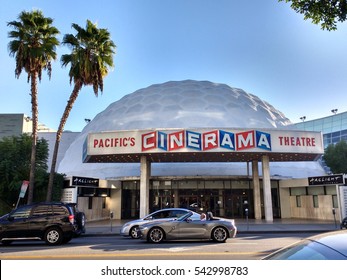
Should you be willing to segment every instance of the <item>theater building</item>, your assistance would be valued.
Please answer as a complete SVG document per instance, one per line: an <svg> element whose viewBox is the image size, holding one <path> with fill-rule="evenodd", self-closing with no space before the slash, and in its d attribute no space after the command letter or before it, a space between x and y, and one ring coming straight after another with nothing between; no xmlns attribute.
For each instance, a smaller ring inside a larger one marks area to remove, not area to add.
<svg viewBox="0 0 347 280"><path fill-rule="evenodd" d="M121 219L135 218L164 207L184 207L199 211L212 211L214 215L233 218L244 218L247 213L250 218L269 220L280 218L308 218L332 220L331 208L339 208L338 189L336 184L309 185L308 178L327 175L318 160L324 152L321 132L296 130L292 123L278 110L256 96L226 85L203 81L186 80L153 85L130 94L113 103L90 122L68 148L58 168L58 172L66 174L67 178L63 199L78 203L90 220L107 218L112 212L114 218Z"/></svg>

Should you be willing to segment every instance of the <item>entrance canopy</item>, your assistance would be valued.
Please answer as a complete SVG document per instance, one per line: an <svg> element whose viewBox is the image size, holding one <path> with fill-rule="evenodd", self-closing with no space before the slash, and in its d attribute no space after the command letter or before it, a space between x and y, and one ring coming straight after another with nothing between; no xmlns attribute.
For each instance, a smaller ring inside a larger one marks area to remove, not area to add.
<svg viewBox="0 0 347 280"><path fill-rule="evenodd" d="M140 162L140 157L146 155L149 161L154 162L247 162L260 159L265 155L269 156L269 161L313 161L318 159L324 152L321 132L313 132L289 130L217 128L192 128L190 129L160 129L113 131L88 134L83 147L83 162L88 163L114 162L121 163L129 163Z"/></svg>

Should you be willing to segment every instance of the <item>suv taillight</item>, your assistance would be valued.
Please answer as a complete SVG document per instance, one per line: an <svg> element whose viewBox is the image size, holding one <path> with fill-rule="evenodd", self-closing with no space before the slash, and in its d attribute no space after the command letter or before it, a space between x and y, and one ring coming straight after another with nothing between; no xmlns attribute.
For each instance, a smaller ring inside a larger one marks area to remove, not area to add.
<svg viewBox="0 0 347 280"><path fill-rule="evenodd" d="M72 224L74 224L74 215L69 215L69 222Z"/></svg>

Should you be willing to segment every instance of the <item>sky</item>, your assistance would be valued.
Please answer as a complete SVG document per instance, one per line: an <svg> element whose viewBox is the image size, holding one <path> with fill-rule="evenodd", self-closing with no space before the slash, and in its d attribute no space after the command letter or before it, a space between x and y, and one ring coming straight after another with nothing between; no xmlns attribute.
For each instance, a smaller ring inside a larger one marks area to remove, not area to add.
<svg viewBox="0 0 347 280"><path fill-rule="evenodd" d="M115 66L105 79L103 93L96 97L91 87L83 87L66 123L65 130L78 132L82 130L86 124L85 119L92 119L112 103L137 90L154 84L191 79L226 84L255 95L269 103L281 112L294 123L300 122L300 117L306 116L306 121L331 115L331 109L338 109L338 113L347 111L346 93L347 89L347 22L339 24L337 31L325 31L291 9L289 4L275 0L102 0L95 1L85 0L62 0L58 1L34 0L2 0L0 15L0 113L23 113L31 117L30 85L27 81L27 74L23 71L19 78L14 78L15 59L9 55L8 48L10 27L6 23L18 19L19 12L40 9L46 17L54 18L53 25L61 31L57 39L62 40L64 34L75 33L70 24L75 23L85 28L87 18L99 26L109 30L112 39L117 46L114 62ZM69 53L69 49L61 46L57 47L58 59L54 62L51 80L45 72L38 86L39 102L39 122L53 129L57 129L67 101L73 89L69 82L68 72L70 68L62 68L60 61L61 54Z"/></svg>

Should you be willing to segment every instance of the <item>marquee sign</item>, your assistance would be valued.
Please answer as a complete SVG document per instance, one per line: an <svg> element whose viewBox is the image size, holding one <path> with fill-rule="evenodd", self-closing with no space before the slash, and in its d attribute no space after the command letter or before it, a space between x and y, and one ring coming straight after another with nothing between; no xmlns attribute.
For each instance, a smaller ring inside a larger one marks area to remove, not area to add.
<svg viewBox="0 0 347 280"><path fill-rule="evenodd" d="M99 187L99 179L94 178L84 177L73 176L71 184L74 186L88 186Z"/></svg>
<svg viewBox="0 0 347 280"><path fill-rule="evenodd" d="M301 153L324 154L321 132L313 132L289 130L246 129L167 129L149 130L119 131L95 133L90 133L87 138L84 148L84 157L101 155L122 154L186 153L232 152L253 153Z"/></svg>
<svg viewBox="0 0 347 280"><path fill-rule="evenodd" d="M331 184L335 185L339 185L344 184L344 179L342 174L337 174L335 175L320 176L312 177L308 177L308 181L309 185L331 185Z"/></svg>

